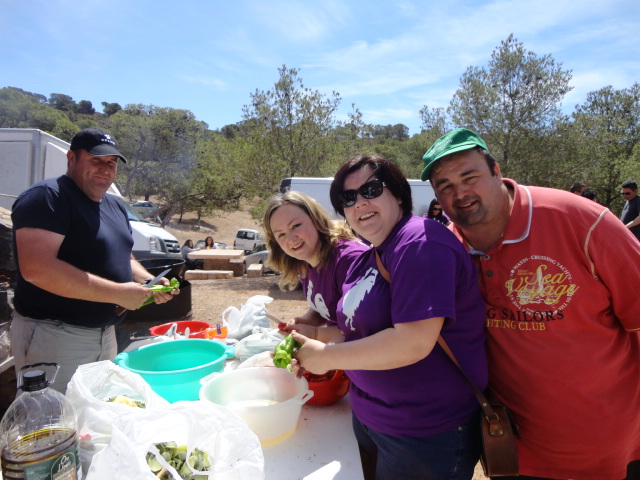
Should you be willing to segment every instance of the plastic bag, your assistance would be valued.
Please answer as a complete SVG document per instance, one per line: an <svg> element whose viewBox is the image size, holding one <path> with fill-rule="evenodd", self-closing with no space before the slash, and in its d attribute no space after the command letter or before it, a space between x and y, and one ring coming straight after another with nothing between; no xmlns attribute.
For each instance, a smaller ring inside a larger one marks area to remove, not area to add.
<svg viewBox="0 0 640 480"><path fill-rule="evenodd" d="M228 323L228 338L239 340L253 333L256 327L270 328L270 320L266 317L267 311L265 305L273 301L272 297L261 295L256 295L248 299L246 303L242 305L240 310L233 306L229 307L222 312L222 321Z"/></svg>
<svg viewBox="0 0 640 480"><path fill-rule="evenodd" d="M219 480L259 480L264 478L264 459L258 438L240 417L224 407L207 402L188 402L184 401L172 404L166 407L149 410L140 415L124 415L114 421L112 441L107 447L95 455L85 480L109 480L116 479L157 480L147 465L146 458L147 452L158 454L154 444L173 441L179 445L187 445L187 458L193 449L197 448L208 453L212 466L210 472L200 472L209 478ZM175 471L160 456L155 457L176 479L180 478Z"/></svg>
<svg viewBox="0 0 640 480"><path fill-rule="evenodd" d="M73 406L77 417L77 422L80 439L79 454L84 473L86 474L93 457L96 453L106 447L111 440L112 432L112 425L115 419L127 414L141 414L147 409L167 406L169 402L154 392L146 381L139 375L123 368L107 360L79 366L69 383L65 394ZM106 401L118 395L124 395L132 400L141 402L145 404L145 409Z"/></svg>
<svg viewBox="0 0 640 480"><path fill-rule="evenodd" d="M259 327L255 332L239 341L235 346L236 357L242 362L255 355L267 351L273 351L276 345L283 340L283 336L278 329L272 329Z"/></svg>

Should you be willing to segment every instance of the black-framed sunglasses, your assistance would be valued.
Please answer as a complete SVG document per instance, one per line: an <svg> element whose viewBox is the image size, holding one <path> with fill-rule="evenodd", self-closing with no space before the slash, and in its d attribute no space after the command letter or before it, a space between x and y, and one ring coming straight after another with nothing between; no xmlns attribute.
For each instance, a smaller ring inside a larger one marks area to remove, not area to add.
<svg viewBox="0 0 640 480"><path fill-rule="evenodd" d="M365 183L356 190L345 190L339 193L338 198L343 208L351 207L356 203L358 193L364 198L368 200L374 199L383 194L383 187L387 186L382 180L376 179Z"/></svg>
<svg viewBox="0 0 640 480"><path fill-rule="evenodd" d="M620 194L624 196L628 196L632 194L632 192L620 192Z"/></svg>

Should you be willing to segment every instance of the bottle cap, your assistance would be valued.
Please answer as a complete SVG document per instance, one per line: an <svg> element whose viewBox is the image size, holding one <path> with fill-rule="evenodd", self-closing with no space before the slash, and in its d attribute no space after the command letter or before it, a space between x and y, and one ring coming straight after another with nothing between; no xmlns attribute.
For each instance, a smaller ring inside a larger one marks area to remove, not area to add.
<svg viewBox="0 0 640 480"><path fill-rule="evenodd" d="M49 385L46 379L46 374L44 370L31 370L23 373L23 384L21 385L21 389L26 392L27 391L35 391L40 390L45 388Z"/></svg>

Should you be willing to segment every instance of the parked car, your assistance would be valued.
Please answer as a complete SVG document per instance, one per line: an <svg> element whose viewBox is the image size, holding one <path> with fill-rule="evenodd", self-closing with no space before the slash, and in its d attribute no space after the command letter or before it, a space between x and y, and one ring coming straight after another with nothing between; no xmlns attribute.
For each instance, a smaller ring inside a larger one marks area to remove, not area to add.
<svg viewBox="0 0 640 480"><path fill-rule="evenodd" d="M260 264L264 265L263 273L270 273L268 272L276 273L271 268L266 266L266 262L269 254L269 252L266 248L266 244L260 244L253 249L250 253L245 256L244 261L244 269L246 273L249 266L253 264Z"/></svg>
<svg viewBox="0 0 640 480"><path fill-rule="evenodd" d="M245 254L249 254L259 245L264 245L264 240L261 233L259 231L251 229L238 229L236 235L234 239L234 249L243 250L245 251Z"/></svg>
<svg viewBox="0 0 640 480"><path fill-rule="evenodd" d="M140 200L139 201L131 202L130 206L135 210L144 218L154 218L159 208L159 207L150 201Z"/></svg>

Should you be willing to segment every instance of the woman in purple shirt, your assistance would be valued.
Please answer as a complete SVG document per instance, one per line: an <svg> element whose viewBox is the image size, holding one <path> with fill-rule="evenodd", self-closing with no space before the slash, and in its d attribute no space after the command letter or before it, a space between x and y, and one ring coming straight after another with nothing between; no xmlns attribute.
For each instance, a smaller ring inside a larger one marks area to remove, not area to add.
<svg viewBox="0 0 640 480"><path fill-rule="evenodd" d="M264 230L270 253L268 263L276 270L282 273L280 287L284 290L293 290L300 282L309 305L308 311L300 317L294 318L297 324L323 325L327 323L335 326L336 308L342 292L342 285L348 268L358 255L369 248L355 239L353 233L342 223L331 220L325 210L313 199L299 192L289 191L273 196L268 202L263 220Z"/></svg>
<svg viewBox="0 0 640 480"><path fill-rule="evenodd" d="M293 337L305 344L297 352L294 367L321 374L334 369L345 370L351 380L350 397L353 410L354 431L364 458L373 458L376 479L471 479L480 453L479 406L470 386L437 342L441 334L465 371L481 390L487 386L487 365L484 348L484 329L485 311L471 258L453 234L443 224L412 215L411 190L405 177L396 165L378 156L359 156L351 159L338 170L330 189L331 203L357 234L372 244L373 248L361 254L348 271L337 310L337 327L318 328L310 338L297 332ZM376 259L376 251L390 276L390 283L381 274ZM336 342L340 332L344 342Z"/></svg>

